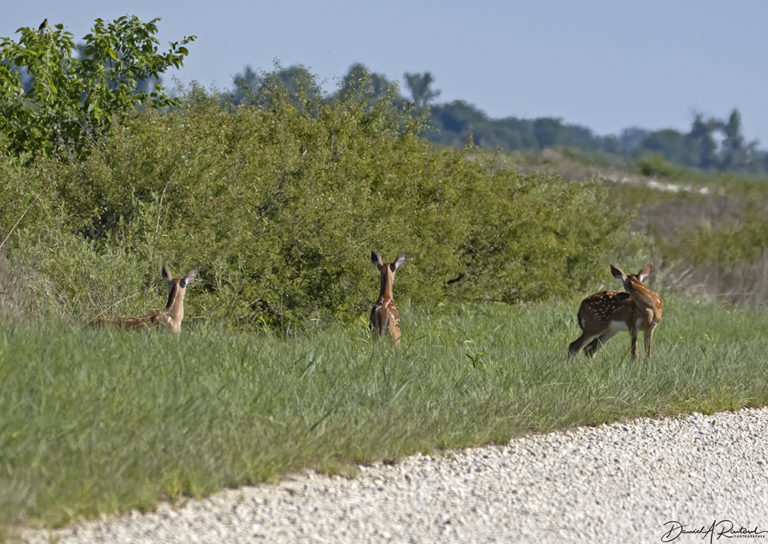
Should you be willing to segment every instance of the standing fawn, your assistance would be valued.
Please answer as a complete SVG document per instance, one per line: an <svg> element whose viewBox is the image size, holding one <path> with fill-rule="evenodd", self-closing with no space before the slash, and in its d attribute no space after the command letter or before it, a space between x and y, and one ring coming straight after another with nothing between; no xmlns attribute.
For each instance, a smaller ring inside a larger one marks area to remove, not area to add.
<svg viewBox="0 0 768 544"><path fill-rule="evenodd" d="M388 329L394 346L399 348L401 335L399 315L393 297L392 289L396 271L406 262L406 253L402 254L393 263L385 263L376 251L372 251L371 256L372 263L379 269L381 282L379 298L373 307L370 315L369 326L370 330L376 332L380 335L384 335Z"/></svg>
<svg viewBox="0 0 768 544"><path fill-rule="evenodd" d="M197 278L197 270L190 270L184 278L173 278L167 267L163 265L162 276L169 288L168 300L165 308L145 316L130 318L101 318L92 323L97 326L110 325L125 328L138 328L151 327L156 325L167 326L175 333L180 333L184 312L184 298L187 286Z"/></svg>
<svg viewBox="0 0 768 544"><path fill-rule="evenodd" d="M619 331L626 330L631 334L631 348L633 360L638 358L638 350L637 339L639 331L643 331L645 348L648 359L652 358L652 345L654 329L661 320L663 307L662 301L658 294L644 286L642 282L648 277L652 270L652 265L648 264L637 274L626 275L620 267L611 264L611 270L614 276L622 281L626 292L604 291L591 295L583 300L578 311L578 322L583 332L579 338L569 345L569 356L575 356L583 346L586 356L594 357L598 349Z"/></svg>

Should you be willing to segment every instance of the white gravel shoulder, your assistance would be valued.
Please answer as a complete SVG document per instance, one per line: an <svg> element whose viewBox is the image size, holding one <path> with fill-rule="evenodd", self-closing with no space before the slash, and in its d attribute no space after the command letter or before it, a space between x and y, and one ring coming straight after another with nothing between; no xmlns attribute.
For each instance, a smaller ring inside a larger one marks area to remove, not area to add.
<svg viewBox="0 0 768 544"><path fill-rule="evenodd" d="M478 447L437 456L414 455L390 465L361 466L357 478L330 477L311 472L291 476L278 485L262 485L224 491L202 500L189 500L184 506L161 505L156 511L75 523L61 530L28 533L29 542L88 543L252 543L310 543L412 542L416 543L533 542L708 542L729 537L751 542L768 542L768 408L658 420L647 419L518 438L503 447Z"/></svg>

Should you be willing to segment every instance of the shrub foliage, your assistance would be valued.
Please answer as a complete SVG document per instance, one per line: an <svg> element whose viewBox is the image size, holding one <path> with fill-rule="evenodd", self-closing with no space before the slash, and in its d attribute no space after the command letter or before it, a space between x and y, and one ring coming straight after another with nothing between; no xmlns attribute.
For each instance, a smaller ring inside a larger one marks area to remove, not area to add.
<svg viewBox="0 0 768 544"><path fill-rule="evenodd" d="M99 149L71 162L43 156L27 166L8 154L0 162L7 190L0 197L0 233L11 232L23 211L29 208L5 246L17 271L28 277L38 306L84 319L105 313L137 313L161 302L164 287L158 276L162 262L179 271L200 266L202 280L188 296L188 319L221 321L242 327L297 328L336 319L348 321L364 316L377 294L378 282L368 254L375 248L389 258L406 251L410 260L398 276L395 295L429 307L450 299L520 302L571 294L602 277L607 262L632 251L625 213L611 205L599 184L566 182L555 174L518 174L496 156L473 149L437 149L417 135L423 127L418 116L364 93L346 93L332 102L283 96L279 88L258 106L223 107L215 96L195 87L186 93L184 105L167 114L147 110L113 127Z"/></svg>
<svg viewBox="0 0 768 544"><path fill-rule="evenodd" d="M4 246L15 274L24 278L35 308L87 319L103 313L137 313L157 304L164 288L157 272L163 262L180 271L199 266L202 278L189 298L191 317L247 327L279 327L285 330L333 319L352 320L365 313L377 294L378 282L368 257L372 248L391 256L408 251L408 267L398 276L397 297L432 306L449 299L520 302L567 294L583 287L611 259L630 248L625 215L609 203L598 184L565 182L555 174L519 174L497 156L474 149L436 149L423 138L423 115L386 95L376 95L364 79L345 81L343 91L326 100L313 91L315 81L288 92L278 78L266 76L256 101L223 105L217 95L193 86L170 112L147 108L128 116L133 105L151 96L135 93L136 79L155 75L183 58L189 37L162 56L154 51L155 24L124 18L107 25L99 21L88 38L83 60L73 59L71 37L59 26L49 32L23 29L20 44L5 40L5 80L19 87L13 67L34 66L24 55L38 50L56 52L62 58L29 70L33 77L32 95L41 108L20 107L20 113L74 121L73 127L86 128L100 121L100 137L71 135L73 154L41 153L67 135L48 133L64 124L41 123L48 130L25 139L14 131L3 131L0 170L5 188L0 196L0 233L10 235ZM78 89L88 70L100 76L104 107ZM50 96L49 71L71 92L66 100ZM135 58L128 53L137 49L128 38L145 40L152 52ZM78 113L58 112L60 105L94 118L92 123ZM110 85L110 75L126 84ZM125 28L142 30L126 37Z"/></svg>

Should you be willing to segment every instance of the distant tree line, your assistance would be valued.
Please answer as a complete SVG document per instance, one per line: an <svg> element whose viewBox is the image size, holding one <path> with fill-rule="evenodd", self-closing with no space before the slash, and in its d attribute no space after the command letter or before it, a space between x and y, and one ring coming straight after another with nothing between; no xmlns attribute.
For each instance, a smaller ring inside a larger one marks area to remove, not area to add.
<svg viewBox="0 0 768 544"><path fill-rule="evenodd" d="M603 153L615 155L631 160L650 154L656 155L675 164L702 169L760 173L768 170L768 153L757 148L757 141L746 142L742 134L740 113L735 108L726 121L697 114L688 133L670 129L651 131L639 128L627 128L620 135L598 136L584 126L567 124L558 118L519 119L512 117L501 119L490 119L481 111L463 101L455 101L447 104L436 105L431 108L431 130L427 135L431 140L448 145L460 145L471 137L474 144L482 148L540 151L552 147L570 147L588 154Z"/></svg>
<svg viewBox="0 0 768 544"><path fill-rule="evenodd" d="M402 96L395 83L380 74L371 72L363 64L353 64L334 93L325 94L314 75L301 65L278 69L265 75L257 73L248 67L234 78L234 88L224 96L234 104L257 104L266 101L264 89L277 88L290 95L299 93L304 97L331 101L350 88L370 93L373 100L387 96L399 106L421 108L426 118L428 127L422 134L431 141L448 146L462 146L469 142L483 149L519 150L536 152L555 147L569 147L585 154L611 154L631 161L650 154L678 165L709 170L761 173L768 171L768 152L759 149L756 141L747 142L742 133L741 115L735 108L725 121L697 113L688 132L666 129L653 131L635 127L625 129L618 135L599 136L584 126L566 123L559 117L546 117L531 119L507 118L491 119L479 108L462 100L439 104L434 102L441 92L433 88L435 78L430 72L403 74L409 97Z"/></svg>

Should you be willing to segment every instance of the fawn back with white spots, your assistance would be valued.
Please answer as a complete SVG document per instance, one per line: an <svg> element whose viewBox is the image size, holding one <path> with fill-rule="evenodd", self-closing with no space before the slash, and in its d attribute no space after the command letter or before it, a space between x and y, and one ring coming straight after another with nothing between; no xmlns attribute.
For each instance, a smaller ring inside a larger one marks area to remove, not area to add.
<svg viewBox="0 0 768 544"><path fill-rule="evenodd" d="M96 326L115 326L125 328L142 328L156 326L167 326L175 333L180 333L184 312L184 298L187 286L197 278L197 270L190 270L184 278L174 278L166 266L162 267L162 276L169 288L168 300L165 308L144 316L129 318L101 318L92 323Z"/></svg>
<svg viewBox="0 0 768 544"><path fill-rule="evenodd" d="M638 358L638 350L637 339L639 331L643 331L645 348L648 359L652 357L653 331L662 318L663 304L658 294L648 288L642 283L649 276L653 267L648 263L638 274L625 274L621 268L611 264L611 270L614 276L622 281L626 292L602 291L585 298L581 303L578 313L578 322L583 332L579 338L569 345L569 356L575 356L583 346L586 356L594 357L598 349L619 331L626 330L631 334L631 348L633 360Z"/></svg>
<svg viewBox="0 0 768 544"><path fill-rule="evenodd" d="M405 263L407 255L405 253L401 255L392 263L385 263L382 258L376 251L372 251L371 259L380 271L380 292L378 300L373 307L370 315L369 326L370 330L384 336L388 330L395 347L399 347L401 335L399 314L394 301L392 289L396 271Z"/></svg>

